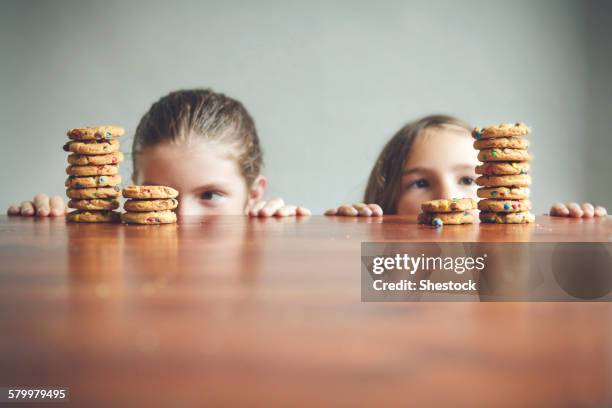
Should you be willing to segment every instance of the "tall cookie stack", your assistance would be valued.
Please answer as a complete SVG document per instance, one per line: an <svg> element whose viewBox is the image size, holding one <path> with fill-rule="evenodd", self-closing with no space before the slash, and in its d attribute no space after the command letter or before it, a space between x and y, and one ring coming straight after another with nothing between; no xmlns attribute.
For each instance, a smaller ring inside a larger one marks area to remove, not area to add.
<svg viewBox="0 0 612 408"><path fill-rule="evenodd" d="M476 173L480 175L476 180L476 184L482 187L477 190L478 197L484 198L478 202L481 221L487 223L500 223L504 224L519 223L532 223L536 219L530 211L532 203L529 201L531 180L529 162L532 157L528 150L529 140L521 136L527 135L530 131L529 127L521 122L513 124L503 124L481 128L475 128L472 132L472 136L476 139L473 146L479 151L478 158L483 164L476 167Z"/></svg>
<svg viewBox="0 0 612 408"><path fill-rule="evenodd" d="M452 225L471 224L475 222L475 217L472 212L476 207L476 202L470 198L453 198L451 199L440 199L428 201L421 204L422 211L418 217L418 222L422 224L429 224L438 227L445 225Z"/></svg>
<svg viewBox="0 0 612 408"><path fill-rule="evenodd" d="M170 187L162 186L143 186L131 185L124 188L122 192L124 197L128 199L124 204L125 212L120 215L123 222L131 224L161 224L174 223L178 220L173 210L179 205L176 199L178 195L178 191Z"/></svg>
<svg viewBox="0 0 612 408"><path fill-rule="evenodd" d="M120 218L119 213L115 211L119 206L117 199L120 195L121 176L119 174L119 163L125 158L120 151L118 138L124 134L124 129L116 126L100 126L96 127L86 127L70 129L67 133L70 140L64 146L64 150L71 153L68 157L69 165L66 170L68 177L65 183L67 196L69 197L68 207L77 209L67 214L68 221L77 222L118 222Z"/></svg>

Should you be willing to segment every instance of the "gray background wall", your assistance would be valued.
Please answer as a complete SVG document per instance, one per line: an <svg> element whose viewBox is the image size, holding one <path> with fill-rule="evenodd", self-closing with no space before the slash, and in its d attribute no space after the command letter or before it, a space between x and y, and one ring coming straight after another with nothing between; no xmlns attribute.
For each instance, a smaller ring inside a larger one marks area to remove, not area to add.
<svg viewBox="0 0 612 408"><path fill-rule="evenodd" d="M360 200L370 168L385 141L404 123L422 115L436 112L451 113L478 125L506 121L525 121L533 127L532 149L535 154L533 196L536 212L545 211L554 200L591 200L612 207L609 124L612 98L610 73L612 29L611 7L602 2L558 1L466 1L302 2L98 1L0 1L0 138L2 190L0 205L2 209L39 191L63 194L65 154L61 149L67 128L83 124L116 123L124 125L130 135L151 103L172 89L207 86L243 101L255 118L264 147L266 172L271 182L269 197L278 195L319 212L331 205ZM131 164L125 163L121 170L126 179L131 173ZM123 141L124 151L129 151L130 136Z"/></svg>

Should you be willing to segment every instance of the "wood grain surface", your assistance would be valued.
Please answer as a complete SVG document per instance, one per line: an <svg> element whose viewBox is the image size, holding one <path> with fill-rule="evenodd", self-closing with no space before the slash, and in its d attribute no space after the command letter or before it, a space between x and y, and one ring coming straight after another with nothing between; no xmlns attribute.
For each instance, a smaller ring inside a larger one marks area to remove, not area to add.
<svg viewBox="0 0 612 408"><path fill-rule="evenodd" d="M538 217L536 225L485 225L447 226L440 229L417 225L412 219L392 216L370 219L313 216L308 218L252 219L237 216L182 219L178 225L146 226L66 224L63 220L0 217L0 386L69 386L72 406L104 406L179 407L202 406L302 406L325 405L362 406L539 406L612 406L612 306L607 303L436 303L432 302L364 303L360 302L360 245L361 241L609 242L612 236L611 220L579 220Z"/></svg>

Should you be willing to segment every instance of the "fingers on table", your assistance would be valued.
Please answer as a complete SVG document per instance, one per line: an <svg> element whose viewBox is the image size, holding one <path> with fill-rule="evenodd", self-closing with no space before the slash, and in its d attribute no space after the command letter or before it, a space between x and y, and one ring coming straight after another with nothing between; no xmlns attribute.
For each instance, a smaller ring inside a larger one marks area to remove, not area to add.
<svg viewBox="0 0 612 408"><path fill-rule="evenodd" d="M19 208L21 216L33 216L35 213L35 209L34 204L30 201L24 201L20 204Z"/></svg>
<svg viewBox="0 0 612 408"><path fill-rule="evenodd" d="M596 206L594 209L594 213L596 217L602 217L607 215L607 211L605 207L600 206Z"/></svg>
<svg viewBox="0 0 612 408"><path fill-rule="evenodd" d="M343 205L338 208L338 212L337 215L346 216L358 216L360 212L351 205Z"/></svg>
<svg viewBox="0 0 612 408"><path fill-rule="evenodd" d="M578 218L582 217L584 213L582 209L577 203L573 202L568 202L570 203L565 204L569 211L569 216L574 218Z"/></svg>
<svg viewBox="0 0 612 408"><path fill-rule="evenodd" d="M259 201L254 204L253 205L249 211L249 215L252 216L258 216L260 210L266 205L266 201Z"/></svg>
<svg viewBox="0 0 612 408"><path fill-rule="evenodd" d="M372 216L382 216L383 212L380 206L376 204L356 203L352 205L343 205L337 208L330 209L325 212L325 215L355 216L371 217Z"/></svg>
<svg viewBox="0 0 612 408"><path fill-rule="evenodd" d="M558 202L554 204L553 204L550 210L550 215L553 216L559 216L564 217L569 215L569 210L565 204Z"/></svg>
<svg viewBox="0 0 612 408"><path fill-rule="evenodd" d="M381 216L383 215L383 211L381 207L377 204L368 204L368 206L372 211L372 216Z"/></svg>
<svg viewBox="0 0 612 408"><path fill-rule="evenodd" d="M268 201L261 201L257 202L253 205L249 211L248 215L255 217L259 216L264 217L269 217L274 215L285 206L284 200L281 198L275 198Z"/></svg>
<svg viewBox="0 0 612 408"><path fill-rule="evenodd" d="M605 207L599 206L594 206L590 203L582 203L581 205L575 202L569 202L564 204L562 203L555 203L551 209L551 215L556 216L569 216L573 218L584 218L601 217L607 215L607 211Z"/></svg>
<svg viewBox="0 0 612 408"><path fill-rule="evenodd" d="M284 200L281 198L274 198L266 203L261 210L260 210L258 215L266 217L272 216L277 213L278 210L285 206Z"/></svg>
<svg viewBox="0 0 612 408"><path fill-rule="evenodd" d="M357 203L352 206L358 211L358 215L360 216L364 216L368 217L372 215L372 210L365 204L361 203Z"/></svg>
<svg viewBox="0 0 612 408"><path fill-rule="evenodd" d="M57 195L50 197L50 216L63 216L66 212L66 206L62 197Z"/></svg>
<svg viewBox="0 0 612 408"><path fill-rule="evenodd" d="M17 205L11 205L7 210L7 215L12 216L20 215L20 207Z"/></svg>
<svg viewBox="0 0 612 408"><path fill-rule="evenodd" d="M50 202L49 198L46 194L40 193L33 197L33 202L37 216L48 216L50 212Z"/></svg>
<svg viewBox="0 0 612 408"><path fill-rule="evenodd" d="M297 210L297 206L293 205L285 205L277 210L274 214L276 216L284 217L291 216L295 215Z"/></svg>
<svg viewBox="0 0 612 408"><path fill-rule="evenodd" d="M330 208L324 212L324 215L329 216L331 216L338 215L339 209L340 208Z"/></svg>
<svg viewBox="0 0 612 408"><path fill-rule="evenodd" d="M298 216L307 216L311 215L311 211L307 208L301 207L294 205L284 205L283 207L279 208L276 212L271 215L279 217Z"/></svg>
<svg viewBox="0 0 612 408"><path fill-rule="evenodd" d="M592 218L594 215L594 206L590 203L583 203L581 206L581 208L583 212L583 217L588 218Z"/></svg>
<svg viewBox="0 0 612 408"><path fill-rule="evenodd" d="M50 198L45 194L40 193L35 196L32 201L24 201L19 205L12 205L7 209L7 214L12 216L16 215L29 216L34 216L34 215L43 217L52 216L63 216L66 212L66 208L65 203L62 197L57 195Z"/></svg>
<svg viewBox="0 0 612 408"><path fill-rule="evenodd" d="M295 216L304 216L311 215L310 209L294 205L285 205L283 198L275 198L268 201L261 201L254 204L248 211L248 216L259 217L269 217L276 216L280 217Z"/></svg>
<svg viewBox="0 0 612 408"><path fill-rule="evenodd" d="M312 214L310 210L307 208L302 207L298 206L296 210L296 215L301 216L309 216Z"/></svg>

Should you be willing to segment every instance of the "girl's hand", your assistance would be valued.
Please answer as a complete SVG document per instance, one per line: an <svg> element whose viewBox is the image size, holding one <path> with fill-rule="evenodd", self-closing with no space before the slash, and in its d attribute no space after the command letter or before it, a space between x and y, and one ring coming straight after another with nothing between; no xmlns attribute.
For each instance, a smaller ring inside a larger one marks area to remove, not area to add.
<svg viewBox="0 0 612 408"><path fill-rule="evenodd" d="M594 206L590 203L583 203L581 206L574 202L564 203L557 202L550 208L550 216L581 218L603 217L607 215L607 211L605 207L599 206Z"/></svg>
<svg viewBox="0 0 612 408"><path fill-rule="evenodd" d="M268 201L259 201L255 203L247 210L247 214L252 217L270 217L274 216L278 217L295 216L304 216L311 215L311 211L308 209L300 206L290 205L285 205L283 198L275 198Z"/></svg>
<svg viewBox="0 0 612 408"><path fill-rule="evenodd" d="M363 216L367 217L376 216L382 216L383 212L382 208L376 204L371 204L357 203L352 205L343 205L339 207L335 208L328 209L324 214L328 216Z"/></svg>
<svg viewBox="0 0 612 408"><path fill-rule="evenodd" d="M45 217L49 216L53 217L58 216L63 216L66 212L66 207L61 196L54 196L50 198L45 194L41 193L35 196L32 201L23 201L19 206L13 205L8 208L7 213L10 216L38 216Z"/></svg>

